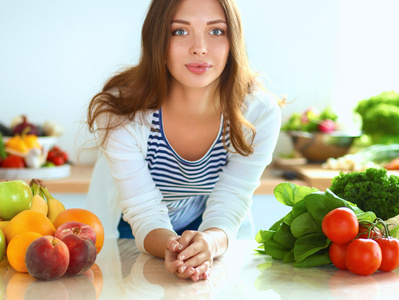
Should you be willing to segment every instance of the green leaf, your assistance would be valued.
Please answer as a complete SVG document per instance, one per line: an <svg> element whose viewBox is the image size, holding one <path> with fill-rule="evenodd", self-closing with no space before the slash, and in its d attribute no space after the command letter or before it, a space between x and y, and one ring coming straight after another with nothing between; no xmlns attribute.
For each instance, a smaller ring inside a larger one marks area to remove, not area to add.
<svg viewBox="0 0 399 300"><path fill-rule="evenodd" d="M356 216L360 223L362 221L370 222L374 222L376 220L376 216L374 212L370 211L366 211L368 212L364 212L356 214Z"/></svg>
<svg viewBox="0 0 399 300"><path fill-rule="evenodd" d="M310 194L305 197L304 200L305 205L308 211L312 216L317 224L321 226L323 219L327 213L336 208L341 207L347 207L352 209L356 213L362 213L362 211L357 207L353 205L349 202L335 195L334 193L327 189L326 192L319 192Z"/></svg>
<svg viewBox="0 0 399 300"><path fill-rule="evenodd" d="M276 231L273 237L273 239L277 242L290 249L291 249L294 247L296 239L295 238L292 234L288 225L284 223L282 223L281 227Z"/></svg>
<svg viewBox="0 0 399 300"><path fill-rule="evenodd" d="M297 239L303 236L308 234L320 232L322 231L321 227L322 226L317 224L312 216L309 212L305 212L293 220L290 227L292 235Z"/></svg>
<svg viewBox="0 0 399 300"><path fill-rule="evenodd" d="M318 189L305 186L299 186L295 184L286 182L287 183L281 183L276 186L274 190L274 195L277 200L281 203L288 206L292 206L296 203L302 200L308 194L313 192L318 191Z"/></svg>
<svg viewBox="0 0 399 300"><path fill-rule="evenodd" d="M0 159L5 159L7 157L7 153L5 151L5 145L3 139L3 137L0 131Z"/></svg>
<svg viewBox="0 0 399 300"><path fill-rule="evenodd" d="M292 250L290 251L284 255L283 260L284 263L293 263L295 262L294 251Z"/></svg>
<svg viewBox="0 0 399 300"><path fill-rule="evenodd" d="M272 258L282 260L283 258L291 249L288 248L284 246L273 240L272 240L265 242L264 247L265 245L265 252L266 254L271 256Z"/></svg>
<svg viewBox="0 0 399 300"><path fill-rule="evenodd" d="M276 231L262 230L261 230L256 234L255 238L258 243L263 243L272 239Z"/></svg>
<svg viewBox="0 0 399 300"><path fill-rule="evenodd" d="M329 256L328 249L329 248L325 248L309 256L300 262L294 262L294 266L297 267L314 267L331 264L331 260Z"/></svg>
<svg viewBox="0 0 399 300"><path fill-rule="evenodd" d="M298 239L295 244L294 251L295 260L297 263L303 261L308 257L322 249L326 249L330 245L331 241L327 239L327 237L322 233L314 233L312 234L308 234Z"/></svg>

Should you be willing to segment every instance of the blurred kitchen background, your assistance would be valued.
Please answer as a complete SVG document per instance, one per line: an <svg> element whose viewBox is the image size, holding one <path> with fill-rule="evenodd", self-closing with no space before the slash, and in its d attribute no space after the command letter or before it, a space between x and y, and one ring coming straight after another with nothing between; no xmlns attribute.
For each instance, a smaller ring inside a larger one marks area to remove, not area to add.
<svg viewBox="0 0 399 300"><path fill-rule="evenodd" d="M0 121L7 126L17 115L26 114L32 123L41 124L50 119L61 124L66 130L56 143L68 153L71 161L76 163L78 153L88 136L84 124L86 109L91 97L98 92L109 77L121 68L137 62L139 56L141 26L150 0L17 0L0 0ZM399 41L397 37L399 2L395 0L300 0L237 0L242 13L249 57L253 66L260 74L267 88L278 95L287 97L288 102L292 102L283 109L283 118L312 106L321 110L330 105L337 114L341 123L351 129L358 129L360 125L353 115L353 109L359 101L386 91L399 91ZM275 153L285 152L292 146L288 137L282 132ZM95 162L96 154L92 152L82 152L79 163L89 164Z"/></svg>

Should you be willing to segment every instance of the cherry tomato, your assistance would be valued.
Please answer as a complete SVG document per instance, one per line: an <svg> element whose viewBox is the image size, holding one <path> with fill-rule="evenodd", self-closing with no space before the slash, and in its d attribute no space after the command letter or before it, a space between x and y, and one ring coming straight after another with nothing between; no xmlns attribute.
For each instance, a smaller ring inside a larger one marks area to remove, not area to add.
<svg viewBox="0 0 399 300"><path fill-rule="evenodd" d="M399 240L395 238L390 237L386 238L385 237L378 239L377 242L381 249L382 253L382 261L379 270L389 272L394 270L399 267Z"/></svg>
<svg viewBox="0 0 399 300"><path fill-rule="evenodd" d="M348 245L346 255L346 265L349 271L355 274L362 275L366 276L374 273L380 267L382 260L382 253L381 249L379 245L375 240L371 239L355 239Z"/></svg>
<svg viewBox="0 0 399 300"><path fill-rule="evenodd" d="M379 239L382 235L380 229L376 227L375 227L371 229L365 225L359 225L359 229L358 233L357 238L370 238L375 240ZM370 232L370 237L369 235Z"/></svg>
<svg viewBox="0 0 399 300"><path fill-rule="evenodd" d="M341 244L331 243L330 247L329 248L329 256L333 264L339 269L343 270L347 270L346 261L346 253L348 245L349 244Z"/></svg>
<svg viewBox="0 0 399 300"><path fill-rule="evenodd" d="M25 163L23 158L19 156L15 155L9 155L2 161L1 166L1 167L6 168L23 168L25 167Z"/></svg>
<svg viewBox="0 0 399 300"><path fill-rule="evenodd" d="M55 157L50 161L54 163L54 165L59 166L64 164L65 163L64 159L61 156L57 156Z"/></svg>
<svg viewBox="0 0 399 300"><path fill-rule="evenodd" d="M339 244L346 244L353 240L358 234L359 224L356 216L354 212L350 209L346 207L341 207L332 210L323 218L322 225L322 230L325 235L333 242Z"/></svg>

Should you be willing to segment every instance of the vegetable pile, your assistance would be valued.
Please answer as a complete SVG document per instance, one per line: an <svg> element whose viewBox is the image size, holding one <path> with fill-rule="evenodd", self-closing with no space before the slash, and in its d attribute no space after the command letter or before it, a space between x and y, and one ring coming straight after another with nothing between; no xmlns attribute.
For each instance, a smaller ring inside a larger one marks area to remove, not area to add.
<svg viewBox="0 0 399 300"><path fill-rule="evenodd" d="M294 131L317 132L317 131L324 132L328 132L336 130L336 124L337 116L331 108L327 108L320 112L315 108L309 108L301 113L296 113L292 114L288 120L284 123L281 129L283 131Z"/></svg>
<svg viewBox="0 0 399 300"><path fill-rule="evenodd" d="M338 196L355 204L361 209L365 211L372 211L381 219L385 220L399 215L399 177L394 175L388 175L387 170L383 169L370 168L363 171L346 173L340 172L340 175L333 178L330 190Z"/></svg>
<svg viewBox="0 0 399 300"><path fill-rule="evenodd" d="M378 270L383 271L391 271L399 267L399 240L390 236L390 231L387 224L377 217L373 211L364 211L355 204L340 197L328 188L324 193L317 189L304 186L299 186L292 183L282 183L277 185L274 191L275 198L281 203L292 207L291 211L267 230L260 230L255 237L256 241L261 244L256 250L259 254L266 254L285 263L292 263L297 267L314 267L333 263L337 268L350 271L355 274L362 275L369 275Z"/></svg>
<svg viewBox="0 0 399 300"><path fill-rule="evenodd" d="M362 117L362 129L365 134L372 135L386 135L399 136L399 94L392 91L390 92L384 92L365 100L359 101L355 111Z"/></svg>
<svg viewBox="0 0 399 300"><path fill-rule="evenodd" d="M331 169L346 171L363 171L369 168L384 168L388 170L394 170L399 169L399 144L392 144L388 145L380 144L376 144L365 148L353 154L347 154L341 157L336 158L328 158L324 164L322 164L322 168Z"/></svg>
<svg viewBox="0 0 399 300"><path fill-rule="evenodd" d="M267 254L276 259L302 267L309 267L323 265L331 263L328 253L328 248L331 242L325 235L322 230L322 221L325 215L335 208L342 207L347 207L351 209L358 215L365 219L372 221L376 218L373 212L365 213L359 208L347 201L338 197L328 189L324 193L315 188L311 188L304 186L299 186L292 183L281 183L274 189L274 194L277 200L285 205L291 206L292 210L288 214L271 226L269 230L260 230L256 236L256 242L263 244L256 250L262 254Z"/></svg>

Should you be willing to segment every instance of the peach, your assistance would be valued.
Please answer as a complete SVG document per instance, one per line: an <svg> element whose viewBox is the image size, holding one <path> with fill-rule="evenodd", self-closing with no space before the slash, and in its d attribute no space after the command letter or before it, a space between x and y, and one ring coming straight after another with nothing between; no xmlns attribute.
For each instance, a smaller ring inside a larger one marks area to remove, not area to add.
<svg viewBox="0 0 399 300"><path fill-rule="evenodd" d="M79 222L74 221L70 221L60 225L57 229L54 235L56 237L60 239L61 240L67 235L72 233L81 237L85 237L89 238L94 242L92 243L96 243L96 233L94 229L90 226L86 224Z"/></svg>
<svg viewBox="0 0 399 300"><path fill-rule="evenodd" d="M67 270L69 264L70 256L67 245L59 239L53 236L42 236L33 241L29 246L26 252L25 263L29 274L34 277L43 280L51 280L59 278L63 276Z"/></svg>
<svg viewBox="0 0 399 300"><path fill-rule="evenodd" d="M70 259L69 261L69 265L66 271L66 274L71 275L79 275L91 268L95 261L97 256L97 251L95 245L91 239L84 237L79 236L75 234L67 234L62 240L66 245L69 250Z"/></svg>

